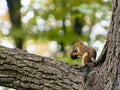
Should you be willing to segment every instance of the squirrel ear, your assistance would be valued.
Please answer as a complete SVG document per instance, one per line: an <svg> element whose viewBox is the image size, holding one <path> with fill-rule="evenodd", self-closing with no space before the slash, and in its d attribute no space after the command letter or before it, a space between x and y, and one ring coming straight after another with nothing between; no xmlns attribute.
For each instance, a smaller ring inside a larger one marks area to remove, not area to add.
<svg viewBox="0 0 120 90"><path fill-rule="evenodd" d="M79 42L83 42L82 41L79 37L78 40Z"/></svg>
<svg viewBox="0 0 120 90"><path fill-rule="evenodd" d="M78 39L78 43L79 41L82 45L83 43L83 41L79 38Z"/></svg>

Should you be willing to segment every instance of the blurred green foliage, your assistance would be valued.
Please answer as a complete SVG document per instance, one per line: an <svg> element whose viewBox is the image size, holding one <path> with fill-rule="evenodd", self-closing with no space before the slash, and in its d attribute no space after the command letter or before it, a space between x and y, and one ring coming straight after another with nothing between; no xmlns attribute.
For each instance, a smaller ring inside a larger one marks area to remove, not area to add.
<svg viewBox="0 0 120 90"><path fill-rule="evenodd" d="M59 52L65 53L64 54L62 58L65 62L74 63L78 62L76 61L73 62L70 58L68 54L69 52L66 53L66 47L71 46L79 37L83 40L87 42L89 42L91 41L90 34L92 33L92 29L96 24L101 23L102 23L102 21L110 22L111 9L111 5L109 0L65 0L30 0L30 3L27 5L22 4L21 9L21 19L22 23L21 28L16 31L12 29L16 29L17 28L12 28L10 35L13 36L14 36L14 40L18 37L22 37L22 42L25 42L22 44L25 44L26 41L30 39L36 40L41 39L55 40L61 47L59 50ZM100 37L104 35L98 35L98 37L96 36L95 40L92 41L94 42L97 40L106 39L102 37ZM104 25L103 24L103 28L106 30L108 30L108 26ZM84 31L84 29L86 26L88 30L86 31ZM22 3L22 1L24 2L26 0L21 0Z"/></svg>
<svg viewBox="0 0 120 90"><path fill-rule="evenodd" d="M32 11L34 13L34 17L30 19L28 23L24 24L23 25L24 28L22 29L26 29L27 33L32 34L34 39L34 37L38 38L38 36L41 37L45 37L49 39L56 40L57 42L61 42L61 41L67 44L69 44L76 40L77 38L81 36L84 39L84 37L88 36L89 37L89 33L90 35L91 31L86 35L82 35L83 33L80 35L79 32L77 36L74 29L75 26L73 25L78 22L75 22L75 19L78 18L79 18L79 23L78 27L80 32L83 26L88 25L90 28L102 20L106 20L111 18L107 18L111 10L110 5L110 1L107 1L105 2L101 0L75 0L77 1L69 0L46 0L46 1L43 5L43 7L40 7L36 9L34 5L36 3L40 3L41 6L42 1L34 0L32 0L30 4L27 8L26 12L25 12L21 15L25 16L29 11ZM39 24L38 25L36 21L38 18L42 20L44 20L44 25L43 23L44 30L41 30L42 26L41 28ZM62 25L51 25L52 23L51 22L60 24ZM84 40L89 41L89 38L87 38ZM70 25L66 25L68 21L69 24L70 22ZM50 19L52 19L55 21L50 21ZM36 28L38 30L34 31L36 30L32 30ZM82 27L79 28L79 26L80 26ZM69 37L69 41L68 39ZM63 38L65 39L62 39Z"/></svg>

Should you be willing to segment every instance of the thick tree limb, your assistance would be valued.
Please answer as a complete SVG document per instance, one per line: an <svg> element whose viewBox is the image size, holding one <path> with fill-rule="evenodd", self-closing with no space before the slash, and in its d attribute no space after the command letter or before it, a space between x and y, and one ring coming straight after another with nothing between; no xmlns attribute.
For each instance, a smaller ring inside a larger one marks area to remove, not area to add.
<svg viewBox="0 0 120 90"><path fill-rule="evenodd" d="M82 88L85 88L85 84L84 82L86 77L83 77L88 73L84 72L89 68L83 69L79 69L79 67L77 66L71 66L65 63L59 62L55 60L45 57L41 57L36 55L30 54L22 50L18 49L11 49L3 47L0 46L0 85L14 88L19 89L31 89L29 90L35 89L39 90L43 89L56 90L78 90L80 87L81 89L79 90L83 90Z"/></svg>

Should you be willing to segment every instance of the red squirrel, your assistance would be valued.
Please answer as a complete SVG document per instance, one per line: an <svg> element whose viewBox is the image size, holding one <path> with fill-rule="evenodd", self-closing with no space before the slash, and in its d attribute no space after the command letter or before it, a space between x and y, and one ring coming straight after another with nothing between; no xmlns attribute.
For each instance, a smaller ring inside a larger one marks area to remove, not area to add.
<svg viewBox="0 0 120 90"><path fill-rule="evenodd" d="M70 54L71 58L74 59L82 58L82 66L88 65L91 66L90 64L94 65L92 64L97 61L95 60L96 58L96 54L97 54L95 49L87 46L87 44L86 46L80 38L75 44L73 44L71 53Z"/></svg>

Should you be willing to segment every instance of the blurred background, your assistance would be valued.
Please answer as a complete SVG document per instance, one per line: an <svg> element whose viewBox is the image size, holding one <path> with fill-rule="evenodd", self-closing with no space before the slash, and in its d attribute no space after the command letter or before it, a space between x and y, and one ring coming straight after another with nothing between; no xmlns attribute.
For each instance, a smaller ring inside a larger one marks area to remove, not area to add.
<svg viewBox="0 0 120 90"><path fill-rule="evenodd" d="M76 64L81 62L79 60L74 61L70 58L69 54L71 49L72 44L77 41L78 38L81 38L84 42L86 44L90 46L96 48L98 57L104 45L108 30L109 30L109 26L111 18L111 4L110 0L0 0L0 45L12 48L19 48L25 50L30 53L37 54L37 55L50 57L55 59L58 60L72 64ZM3 89L7 90L7 87Z"/></svg>

